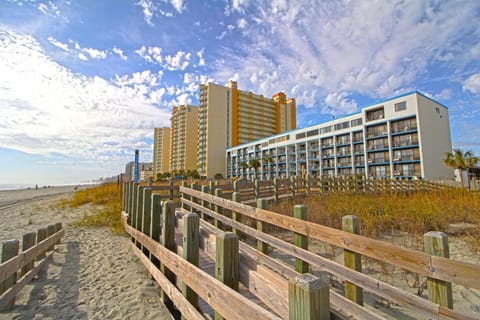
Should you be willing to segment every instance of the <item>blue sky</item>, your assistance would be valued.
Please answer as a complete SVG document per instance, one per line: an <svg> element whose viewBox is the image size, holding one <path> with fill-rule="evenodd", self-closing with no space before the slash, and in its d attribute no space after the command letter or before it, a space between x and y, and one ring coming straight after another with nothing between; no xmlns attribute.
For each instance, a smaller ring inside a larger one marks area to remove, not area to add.
<svg viewBox="0 0 480 320"><path fill-rule="evenodd" d="M151 161L151 146L154 126L168 126L172 106L184 103L196 104L200 83L213 82L224 84L230 79L238 81L239 88L268 96L282 90L297 101L297 127L304 127L359 110L363 106L410 91L418 90L449 107L453 146L480 154L480 1L431 1L423 0L401 1L290 1L286 0L258 1L243 0L223 1L151 0L129 1L125 0L72 1L0 0L0 183L64 184L119 174L138 148L141 152L140 161Z"/></svg>

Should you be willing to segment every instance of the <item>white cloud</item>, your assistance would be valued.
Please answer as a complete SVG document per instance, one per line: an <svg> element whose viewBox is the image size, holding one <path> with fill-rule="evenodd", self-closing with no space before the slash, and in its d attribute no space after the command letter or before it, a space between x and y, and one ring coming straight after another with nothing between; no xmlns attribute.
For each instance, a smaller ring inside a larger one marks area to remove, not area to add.
<svg viewBox="0 0 480 320"><path fill-rule="evenodd" d="M58 17L61 16L61 12L56 4L51 1L48 1L48 3L39 3L37 7L37 9L43 13L43 14L54 17Z"/></svg>
<svg viewBox="0 0 480 320"><path fill-rule="evenodd" d="M112 50L114 53L118 55L121 59L125 61L127 60L127 56L124 54L123 50L120 49L115 46Z"/></svg>
<svg viewBox="0 0 480 320"><path fill-rule="evenodd" d="M107 52L105 51L100 50L92 48L85 48L81 51L88 53L88 56L89 54L91 58L98 59L105 59L107 56Z"/></svg>
<svg viewBox="0 0 480 320"><path fill-rule="evenodd" d="M351 99L347 99L348 95L346 92L339 93L337 92L332 92L334 93L329 93L326 97L324 101L329 108L330 106L333 110L332 114L333 113L334 115L338 114L337 110L342 111L339 113L349 113L353 112L357 109L357 105L355 101Z"/></svg>
<svg viewBox="0 0 480 320"><path fill-rule="evenodd" d="M200 66L204 66L205 64L205 59L203 57L204 53L204 49L203 48L195 54L197 55L197 56L199 60L198 65Z"/></svg>
<svg viewBox="0 0 480 320"><path fill-rule="evenodd" d="M152 63L160 65L162 67L171 71L182 70L186 69L190 63L191 58L192 54L180 50L174 55L162 55L162 49L158 47L147 47L143 46L135 51L135 52L146 61Z"/></svg>
<svg viewBox="0 0 480 320"><path fill-rule="evenodd" d="M465 91L469 91L475 94L480 94L480 73L477 73L472 75L465 80L463 84L463 90Z"/></svg>
<svg viewBox="0 0 480 320"><path fill-rule="evenodd" d="M171 56L171 55L164 56L164 62L163 66L169 70L171 71L178 70L185 70L185 69L189 64L190 59L191 57L191 53L187 53L183 51L178 51L175 55Z"/></svg>
<svg viewBox="0 0 480 320"><path fill-rule="evenodd" d="M478 31L473 24L464 21L477 21L476 13L480 8L480 2L462 2L402 1L389 2L353 1L332 2L319 0L299 1L278 0L266 2L229 2L229 13L244 11L249 13L249 26L241 31L247 40L235 48L223 47L214 77L226 80L239 70L241 86L268 96L282 88L289 93L295 88L297 103L313 108L315 101L322 101L333 92L357 93L379 98L388 97L405 88L409 87L428 72L432 61L441 57L452 59L457 64L448 66L452 72L462 72L463 68L478 61ZM333 104L335 108L350 107L340 100ZM448 50L458 45L458 51ZM227 34L222 34L217 38L222 38ZM462 65L456 60L463 60Z"/></svg>
<svg viewBox="0 0 480 320"><path fill-rule="evenodd" d="M247 27L248 24L247 21L243 18L239 19L237 22L237 26L239 29L243 29Z"/></svg>
<svg viewBox="0 0 480 320"><path fill-rule="evenodd" d="M142 47L136 50L135 52L145 60L148 62L153 63L162 63L162 57L161 52L162 54L162 49L159 47L148 47L142 46Z"/></svg>
<svg viewBox="0 0 480 320"><path fill-rule="evenodd" d="M185 8L184 5L183 0L170 0L170 4L175 8L177 12L182 13L182 12Z"/></svg>
<svg viewBox="0 0 480 320"><path fill-rule="evenodd" d="M155 5L154 5L153 1L149 0L140 0L135 4L141 6L143 10L144 19L149 25L153 26L152 20L155 9Z"/></svg>
<svg viewBox="0 0 480 320"><path fill-rule="evenodd" d="M56 154L86 162L102 160L111 161L120 159L124 161L134 147L139 145L148 151L150 147L145 141L145 137L151 137L155 126L168 125L169 113L152 105L151 100L160 100L162 94L160 88L155 92L136 92L126 85L122 86L98 77L88 77L75 73L56 63L47 55L34 38L7 30L0 30L0 107L2 114L0 121L0 146L33 154ZM157 83L161 74L147 72L132 76L131 82L143 82L146 86Z"/></svg>
<svg viewBox="0 0 480 320"><path fill-rule="evenodd" d="M77 57L82 60L84 61L88 61L88 59L86 55L83 53L81 52L77 54Z"/></svg>
<svg viewBox="0 0 480 320"><path fill-rule="evenodd" d="M70 50L68 46L68 44L64 43L61 42L52 37L48 37L48 41L53 45L65 51L70 52Z"/></svg>

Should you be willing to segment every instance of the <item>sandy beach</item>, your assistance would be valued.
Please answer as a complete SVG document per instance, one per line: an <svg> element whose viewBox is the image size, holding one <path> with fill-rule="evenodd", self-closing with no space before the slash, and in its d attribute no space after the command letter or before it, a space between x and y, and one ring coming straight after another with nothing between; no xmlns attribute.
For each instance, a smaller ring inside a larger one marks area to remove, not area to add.
<svg viewBox="0 0 480 320"><path fill-rule="evenodd" d="M131 251L129 239L124 236L112 235L107 228L73 227L66 225L66 232L62 244L58 246L52 260L36 278L21 291L12 310L0 313L0 319L172 319L167 309L161 302L159 296L160 290ZM74 187L64 187L0 191L0 242L10 239L20 239L26 233L56 222L67 224L74 221L83 215L95 209L92 205L87 205L73 209L61 209L54 204L74 191Z"/></svg>

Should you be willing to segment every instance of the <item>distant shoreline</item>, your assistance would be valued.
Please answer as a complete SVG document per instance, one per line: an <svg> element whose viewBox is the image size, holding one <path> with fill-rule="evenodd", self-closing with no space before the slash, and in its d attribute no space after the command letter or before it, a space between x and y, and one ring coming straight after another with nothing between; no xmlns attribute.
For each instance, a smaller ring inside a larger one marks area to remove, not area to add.
<svg viewBox="0 0 480 320"><path fill-rule="evenodd" d="M29 190L36 189L36 185L34 184L0 184L0 192L5 191L25 190ZM74 187L78 186L79 187L96 185L93 183L81 183L77 184L72 184L50 185L38 185L38 189L58 188L69 187Z"/></svg>

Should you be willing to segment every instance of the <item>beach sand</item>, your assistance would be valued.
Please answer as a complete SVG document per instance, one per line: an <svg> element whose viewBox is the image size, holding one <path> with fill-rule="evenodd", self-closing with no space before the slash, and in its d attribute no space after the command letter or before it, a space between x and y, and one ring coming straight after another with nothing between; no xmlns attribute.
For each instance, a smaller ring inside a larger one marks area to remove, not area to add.
<svg viewBox="0 0 480 320"><path fill-rule="evenodd" d="M112 235L107 228L73 227L66 225L66 233L61 245L58 245L52 260L36 278L18 294L14 308L7 312L0 313L0 319L173 319L159 297L160 291L158 286L151 278L143 266L131 252L129 239L125 236ZM0 242L10 239L21 239L24 234L57 222L68 223L95 209L92 205L87 205L73 209L60 209L54 204L74 191L73 187L56 187L34 190L0 191Z"/></svg>

